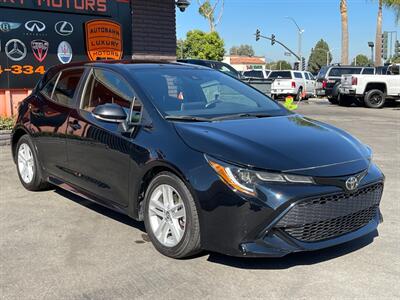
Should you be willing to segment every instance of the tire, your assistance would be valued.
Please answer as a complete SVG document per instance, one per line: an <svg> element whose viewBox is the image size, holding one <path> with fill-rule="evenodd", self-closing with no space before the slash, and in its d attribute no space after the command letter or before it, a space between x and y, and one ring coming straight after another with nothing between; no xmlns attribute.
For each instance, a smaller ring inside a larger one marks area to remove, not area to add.
<svg viewBox="0 0 400 300"><path fill-rule="evenodd" d="M295 101L301 101L302 99L302 91L303 91L301 87L300 87L297 94L295 98Z"/></svg>
<svg viewBox="0 0 400 300"><path fill-rule="evenodd" d="M354 97L353 99L356 106L363 107L365 107L364 99L359 97Z"/></svg>
<svg viewBox="0 0 400 300"><path fill-rule="evenodd" d="M144 201L144 222L147 233L154 247L163 255L173 258L183 258L192 256L201 251L200 236L200 228L199 219L194 199L191 193L182 180L175 175L169 172L162 172L152 180L146 192ZM172 207L182 207L178 210L171 209L171 202L167 200L169 204L165 204L163 194L171 194L173 203Z"/></svg>
<svg viewBox="0 0 400 300"><path fill-rule="evenodd" d="M19 140L16 147L15 155L15 159L17 166L17 172L20 180L22 184L27 190L34 191L39 191L48 189L51 185L43 178L42 171L32 140L29 135L23 135Z"/></svg>
<svg viewBox="0 0 400 300"><path fill-rule="evenodd" d="M365 94L364 101L365 105L370 108L372 108L379 109L384 107L385 103L386 97L385 93L380 90L374 89L369 91Z"/></svg>
<svg viewBox="0 0 400 300"><path fill-rule="evenodd" d="M349 96L341 94L339 94L338 97L338 104L341 106L349 107L353 103L353 99Z"/></svg>
<svg viewBox="0 0 400 300"><path fill-rule="evenodd" d="M338 103L337 99L331 96L328 96L328 101L332 104L338 104Z"/></svg>

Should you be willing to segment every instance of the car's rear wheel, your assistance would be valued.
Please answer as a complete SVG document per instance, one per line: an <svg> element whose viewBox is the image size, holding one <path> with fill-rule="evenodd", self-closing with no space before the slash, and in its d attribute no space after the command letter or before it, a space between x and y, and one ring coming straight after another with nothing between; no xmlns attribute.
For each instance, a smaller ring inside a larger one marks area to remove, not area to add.
<svg viewBox="0 0 400 300"><path fill-rule="evenodd" d="M152 180L146 192L144 207L144 219L146 230L152 243L159 252L167 256L175 258L182 258L194 255L201 250L200 241L200 226L196 206L192 194L181 179L169 172L162 172Z"/></svg>
<svg viewBox="0 0 400 300"><path fill-rule="evenodd" d="M380 90L379 90L376 89L368 91L365 95L364 100L365 105L370 108L382 108L384 107L386 98L384 92L383 92Z"/></svg>
<svg viewBox="0 0 400 300"><path fill-rule="evenodd" d="M302 95L303 91L301 87L300 87L296 96L295 100L297 101L301 101L302 99Z"/></svg>
<svg viewBox="0 0 400 300"><path fill-rule="evenodd" d="M344 106L349 107L353 102L353 101L352 97L351 97L347 95L339 94L338 97L338 103L340 106Z"/></svg>
<svg viewBox="0 0 400 300"><path fill-rule="evenodd" d="M49 187L49 183L46 182L42 176L41 168L31 138L27 135L23 135L19 140L16 147L15 156L16 154L15 160L17 164L17 169L19 178L23 186L27 189L31 191L37 191L46 189Z"/></svg>

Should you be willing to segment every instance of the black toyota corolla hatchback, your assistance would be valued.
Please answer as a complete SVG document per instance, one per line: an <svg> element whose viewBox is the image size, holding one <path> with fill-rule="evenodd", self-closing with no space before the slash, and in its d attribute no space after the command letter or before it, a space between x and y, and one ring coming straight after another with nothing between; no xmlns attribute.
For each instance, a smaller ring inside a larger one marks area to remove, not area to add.
<svg viewBox="0 0 400 300"><path fill-rule="evenodd" d="M372 161L371 149L344 131L289 111L255 89L236 79L217 71L199 66L176 63L146 62L98 62L65 65L50 69L28 98L22 102L12 138L12 151L21 182L28 190L36 191L54 185L144 222L149 237L157 250L167 256L178 258L190 256L204 249L236 256L257 256L280 257L292 252L321 249L355 239L376 230L381 218L379 208L384 182L384 175Z"/></svg>

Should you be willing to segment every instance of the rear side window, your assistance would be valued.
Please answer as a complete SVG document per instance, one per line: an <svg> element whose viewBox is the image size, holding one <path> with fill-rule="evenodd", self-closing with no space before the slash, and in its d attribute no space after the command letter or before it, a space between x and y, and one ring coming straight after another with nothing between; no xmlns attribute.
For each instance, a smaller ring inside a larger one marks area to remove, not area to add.
<svg viewBox="0 0 400 300"><path fill-rule="evenodd" d="M325 67L327 66L323 67L322 67L319 72L317 76L317 78L321 78L321 79L325 77L327 73L327 72L329 69L329 67Z"/></svg>
<svg viewBox="0 0 400 300"><path fill-rule="evenodd" d="M295 79L296 78L303 79L302 73L296 72L294 72Z"/></svg>
<svg viewBox="0 0 400 300"><path fill-rule="evenodd" d="M362 70L362 68L332 68L330 72L329 71L329 76L336 77L341 77L342 75L353 74L360 74Z"/></svg>
<svg viewBox="0 0 400 300"><path fill-rule="evenodd" d="M271 79L275 79L279 78L286 79L292 79L292 75L290 71L272 71L269 77Z"/></svg>
<svg viewBox="0 0 400 300"><path fill-rule="evenodd" d="M84 72L84 68L75 69L65 70L61 72L49 81L43 89L42 92L44 94L48 97L55 102L65 106L74 106L74 96L78 86L80 80Z"/></svg>

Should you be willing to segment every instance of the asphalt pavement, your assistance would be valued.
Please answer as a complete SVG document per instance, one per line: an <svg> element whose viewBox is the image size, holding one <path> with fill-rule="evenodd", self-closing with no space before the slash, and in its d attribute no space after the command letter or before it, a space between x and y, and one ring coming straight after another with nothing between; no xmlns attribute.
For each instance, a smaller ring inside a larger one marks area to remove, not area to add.
<svg viewBox="0 0 400 300"><path fill-rule="evenodd" d="M354 107L346 108L330 105L326 100L310 100L309 103L301 103L298 111L307 116L333 124L352 133L374 150L374 160L384 172L387 178L381 207L384 219L377 233L346 244L315 252L294 254L280 259L263 259L233 258L219 254L206 252L192 259L176 260L161 256L152 246L145 234L143 224L60 190L33 193L25 190L19 182L9 147L0 147L0 298L7 299L136 299L244 299L248 298L277 299L400 299L400 293L400 133L400 104L379 110Z"/></svg>

